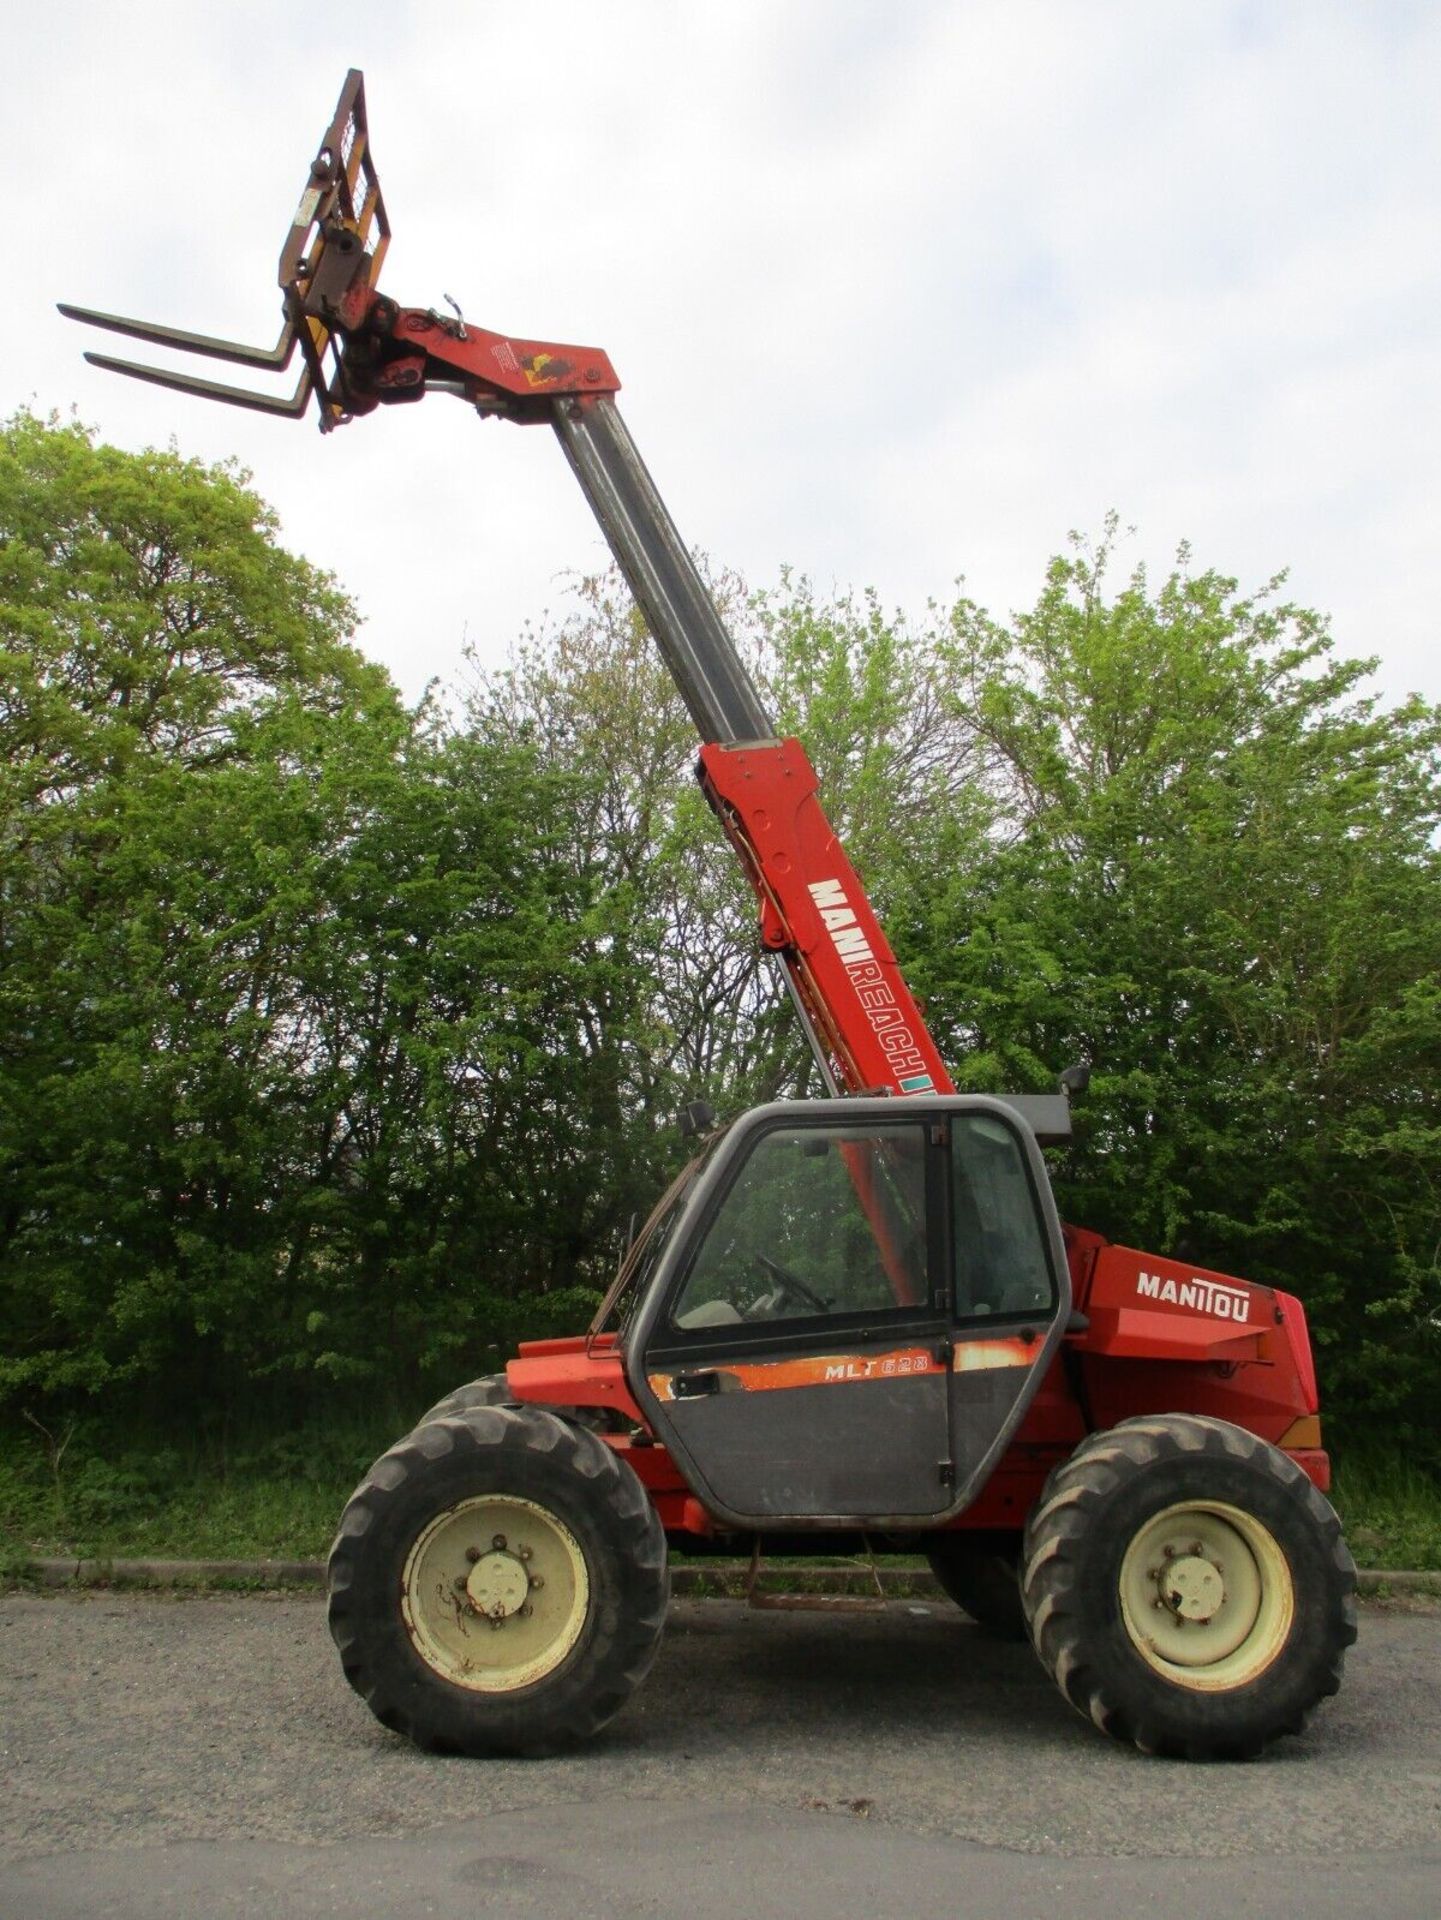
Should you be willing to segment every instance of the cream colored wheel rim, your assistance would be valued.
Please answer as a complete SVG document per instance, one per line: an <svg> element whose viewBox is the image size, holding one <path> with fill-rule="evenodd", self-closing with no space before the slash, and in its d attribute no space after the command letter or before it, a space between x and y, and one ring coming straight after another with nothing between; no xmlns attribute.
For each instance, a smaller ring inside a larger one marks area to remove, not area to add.
<svg viewBox="0 0 1441 1920"><path fill-rule="evenodd" d="M556 1670L573 1650L586 1621L590 1597L589 1575L577 1540L556 1516L529 1500L510 1496L481 1496L458 1503L433 1519L412 1545L402 1576L402 1613L418 1655L443 1679L478 1692L501 1693L528 1687Z"/></svg>
<svg viewBox="0 0 1441 1920"><path fill-rule="evenodd" d="M1122 1561L1119 1584L1122 1615L1130 1638L1149 1666L1172 1683L1197 1691L1222 1691L1245 1685L1265 1671L1285 1646L1295 1614L1294 1587L1288 1562L1270 1531L1252 1516L1233 1506L1209 1502L1184 1502L1154 1516L1133 1539Z"/></svg>

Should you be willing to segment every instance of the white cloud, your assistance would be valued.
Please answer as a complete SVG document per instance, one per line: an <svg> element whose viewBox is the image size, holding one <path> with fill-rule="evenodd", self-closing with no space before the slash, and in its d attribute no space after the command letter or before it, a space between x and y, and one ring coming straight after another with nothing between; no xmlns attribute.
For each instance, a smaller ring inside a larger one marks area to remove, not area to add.
<svg viewBox="0 0 1441 1920"><path fill-rule="evenodd" d="M549 434L477 425L440 397L329 437L132 386L83 367L84 337L52 312L61 297L245 338L274 336L273 260L306 163L348 62L365 67L379 164L396 232L385 284L403 303L428 304L449 291L485 326L605 345L622 372L625 412L687 538L762 582L787 560L826 583L875 583L886 601L916 608L960 574L999 612L1035 596L1046 554L1115 505L1157 562L1189 535L1201 560L1256 582L1289 563L1295 596L1331 611L1346 650L1381 654L1383 687L1441 695L1432 609L1441 587L1437 226L1441 17L1424 5L902 4L558 0L548 7L167 6L58 4L12 25L1 94L10 268L0 405L71 403L121 445L169 438L208 459L236 451L279 508L289 540L340 574L368 612L363 641L411 691L454 668L463 632L491 657L604 550Z"/></svg>

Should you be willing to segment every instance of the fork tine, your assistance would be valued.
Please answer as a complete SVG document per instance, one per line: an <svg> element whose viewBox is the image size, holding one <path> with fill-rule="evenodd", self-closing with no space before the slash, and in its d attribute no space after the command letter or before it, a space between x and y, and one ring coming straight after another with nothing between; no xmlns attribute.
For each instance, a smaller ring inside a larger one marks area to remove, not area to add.
<svg viewBox="0 0 1441 1920"><path fill-rule="evenodd" d="M312 389L311 375L308 369L304 371L293 394L287 398L274 396L86 351L84 358L92 365L159 386L238 406L255 411L298 419L305 413Z"/></svg>
<svg viewBox="0 0 1441 1920"><path fill-rule="evenodd" d="M66 317L161 346L205 355L233 363L265 370L284 370L293 356L296 339L294 326L287 319L274 348L265 349L88 309L66 303L57 303L59 312ZM106 361L98 363L134 371L127 363Z"/></svg>

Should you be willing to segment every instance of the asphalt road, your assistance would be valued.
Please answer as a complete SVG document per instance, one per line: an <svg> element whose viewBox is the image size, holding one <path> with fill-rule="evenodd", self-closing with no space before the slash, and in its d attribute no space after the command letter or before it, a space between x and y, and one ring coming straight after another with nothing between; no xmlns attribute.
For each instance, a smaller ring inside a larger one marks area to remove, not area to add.
<svg viewBox="0 0 1441 1920"><path fill-rule="evenodd" d="M95 1594L0 1597L0 1917L13 1920L99 1914L160 1920L252 1914L375 1916L546 1915L552 1920L879 1915L923 1910L971 1916L1114 1916L1122 1900L1163 1912L1369 1917L1441 1915L1441 1612L1366 1610L1341 1695L1321 1709L1306 1734L1250 1765L1200 1767L1148 1760L1101 1738L1066 1707L1025 1648L995 1646L948 1606L893 1601L882 1616L755 1613L733 1602L678 1602L661 1656L643 1690L595 1747L557 1760L485 1763L426 1757L378 1727L341 1679L317 1598Z"/></svg>

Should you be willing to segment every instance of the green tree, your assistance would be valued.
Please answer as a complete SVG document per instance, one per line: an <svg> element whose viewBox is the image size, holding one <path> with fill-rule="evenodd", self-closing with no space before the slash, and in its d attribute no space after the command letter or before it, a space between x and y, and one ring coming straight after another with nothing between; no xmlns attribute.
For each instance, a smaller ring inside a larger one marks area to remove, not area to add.
<svg viewBox="0 0 1441 1920"><path fill-rule="evenodd" d="M1068 1059L1089 1059L1096 1074L1061 1185L1074 1217L1133 1243L1171 1250L1290 1289L1307 1300L1335 1404L1435 1457L1441 1146L1437 1101L1441 1043L1440 715L1416 699L1388 712L1361 690L1371 662L1336 659L1324 621L1266 591L1246 598L1231 580L1181 564L1155 593L1140 572L1108 597L1111 526L1101 548L1055 561L1037 607L1005 629L964 600L952 611L955 641L989 764L986 854L915 894L899 940L963 1083L1041 1085Z"/></svg>
<svg viewBox="0 0 1441 1920"><path fill-rule="evenodd" d="M756 947L754 902L690 776L694 731L615 577L584 583L571 616L525 639L503 672L476 681L460 731L403 709L387 677L348 644L354 613L331 579L280 548L271 515L236 470L97 446L85 431L19 415L0 440L0 1396L92 1395L193 1420L267 1396L286 1421L341 1386L407 1403L495 1360L517 1335L578 1324L624 1231L681 1153L671 1118L698 1093L726 1109L815 1084L791 1014ZM722 602L778 724L807 741L829 813L857 863L961 1085L1040 1087L1078 1056L1096 1071L1059 1184L1074 1217L1121 1238L1283 1285L1308 1301L1335 1405L1434 1459L1438 1362L1441 1007L1441 717L1419 701L1383 711L1315 615L1181 563L1156 591L1141 573L1110 589L1112 526L1099 548L1055 561L1035 609L1003 627L966 599L914 622L788 576L764 595L722 579Z"/></svg>
<svg viewBox="0 0 1441 1920"><path fill-rule="evenodd" d="M606 1030L591 1041L615 1060L616 1124L628 1114L667 1120L686 1098L702 1095L729 1110L785 1093L817 1090L809 1055L771 964L758 948L755 899L694 781L696 731L616 573L581 581L569 616L525 638L503 671L476 677L467 705L467 726L480 741L534 743L546 765L590 768L596 777L591 806L571 822L575 859L601 865L619 886L623 920L607 936L627 958L634 1000L609 1006ZM935 873L965 862L987 816L976 800L984 759L956 680L959 654L946 623L933 611L917 626L884 613L873 595L821 602L809 580L786 573L773 591L752 593L732 574L711 583L735 641L781 731L802 737L820 776L822 800L885 917ZM663 1142L642 1160L648 1184L674 1149Z"/></svg>
<svg viewBox="0 0 1441 1920"><path fill-rule="evenodd" d="M342 642L354 624L354 611L329 577L276 545L276 521L233 464L209 469L171 453L129 454L95 443L83 428L20 414L0 432L0 602L4 608L0 755L3 759L7 819L32 802L69 797L123 771L136 757L163 756L191 768L217 764L240 753L254 711L282 688L305 704L327 710L372 695L382 676Z"/></svg>
<svg viewBox="0 0 1441 1920"><path fill-rule="evenodd" d="M1438 1126L1438 715L1416 700L1389 712L1362 691L1369 663L1338 658L1316 614L1181 561L1155 592L1141 572L1111 589L1113 523L1098 548L1055 560L1036 608L1004 627L967 599L912 625L867 597L823 600L795 577L762 595L723 585L731 625L782 730L801 734L822 777L822 799L858 865L961 1086L1049 1088L1062 1065L1084 1058L1096 1073L1058 1182L1071 1215L1122 1240L1190 1256L1300 1293L1310 1308L1332 1405L1434 1454L1441 1166ZM624 934L635 1001L613 1009L618 1123L701 1091L725 1108L809 1083L790 1009L757 968L753 908L730 854L687 780L694 734L615 578L586 583L571 619L536 637L471 702L478 734L535 740L546 762L603 767L605 799L575 827L577 853L623 873L633 912Z"/></svg>
<svg viewBox="0 0 1441 1920"><path fill-rule="evenodd" d="M357 1380L412 1399L450 1351L506 1341L527 1325L551 1328L556 1298L595 1273L582 1257L609 1216L580 1037L615 975L589 931L604 889L556 826L587 804L581 781L537 768L528 749L483 749L403 710L387 677L346 643L352 611L330 581L277 545L273 518L233 470L96 446L84 431L20 417L0 437L0 725L6 778L0 879L0 1389L26 1394L87 1391L114 1405L158 1405L186 1418L271 1396L289 1419L328 1381Z"/></svg>

